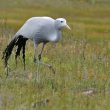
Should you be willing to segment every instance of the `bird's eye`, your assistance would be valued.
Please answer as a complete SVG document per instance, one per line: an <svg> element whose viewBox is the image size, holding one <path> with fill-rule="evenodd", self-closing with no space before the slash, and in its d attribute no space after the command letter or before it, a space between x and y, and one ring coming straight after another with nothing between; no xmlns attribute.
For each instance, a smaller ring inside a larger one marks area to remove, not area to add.
<svg viewBox="0 0 110 110"><path fill-rule="evenodd" d="M63 21L60 22L63 23Z"/></svg>

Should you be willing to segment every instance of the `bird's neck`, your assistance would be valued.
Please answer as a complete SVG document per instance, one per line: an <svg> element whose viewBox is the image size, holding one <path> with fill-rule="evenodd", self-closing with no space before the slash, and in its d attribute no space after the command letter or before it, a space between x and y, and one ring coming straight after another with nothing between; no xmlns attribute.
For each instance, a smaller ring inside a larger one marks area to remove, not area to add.
<svg viewBox="0 0 110 110"><path fill-rule="evenodd" d="M55 21L54 25L55 25L56 30L61 31L62 29L56 21Z"/></svg>

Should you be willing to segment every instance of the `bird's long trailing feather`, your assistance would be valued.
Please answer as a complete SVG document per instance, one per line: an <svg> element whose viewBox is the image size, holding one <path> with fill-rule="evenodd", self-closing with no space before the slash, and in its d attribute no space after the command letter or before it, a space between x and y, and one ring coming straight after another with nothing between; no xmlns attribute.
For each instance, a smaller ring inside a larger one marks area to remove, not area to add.
<svg viewBox="0 0 110 110"><path fill-rule="evenodd" d="M3 57L2 58L4 61L5 67L7 67L8 61L9 58L11 54L14 47L17 46L16 54L15 55L15 59L17 59L17 58L20 54L21 49L23 49L22 54L23 52L23 57L24 67L25 69L25 48L26 42L28 39L27 38L23 38L23 36L19 35L21 36L16 37L13 39L12 40L7 46L3 53Z"/></svg>

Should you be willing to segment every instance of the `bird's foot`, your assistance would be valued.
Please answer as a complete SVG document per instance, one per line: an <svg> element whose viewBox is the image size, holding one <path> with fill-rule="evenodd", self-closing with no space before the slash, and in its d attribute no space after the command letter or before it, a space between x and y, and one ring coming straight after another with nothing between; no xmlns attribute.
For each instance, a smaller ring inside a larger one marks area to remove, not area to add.
<svg viewBox="0 0 110 110"><path fill-rule="evenodd" d="M39 53L38 58L37 60L34 56L34 60L33 58L34 63L37 63L37 61L41 61L41 53L40 55Z"/></svg>
<svg viewBox="0 0 110 110"><path fill-rule="evenodd" d="M37 59L35 58L33 60L35 64L37 61Z"/></svg>
<svg viewBox="0 0 110 110"><path fill-rule="evenodd" d="M41 54L39 54L38 57L39 61L41 61Z"/></svg>

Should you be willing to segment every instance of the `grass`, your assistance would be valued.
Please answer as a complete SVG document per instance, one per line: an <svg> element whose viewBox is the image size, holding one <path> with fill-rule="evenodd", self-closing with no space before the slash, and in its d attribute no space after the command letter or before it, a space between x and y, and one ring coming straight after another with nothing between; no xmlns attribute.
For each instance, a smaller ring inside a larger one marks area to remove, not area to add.
<svg viewBox="0 0 110 110"><path fill-rule="evenodd" d="M55 76L50 69L40 65L39 70L39 81L36 81L37 75L38 65L33 64L33 45L31 41L27 41L26 52L26 71L23 70L23 64L21 58L18 61L18 65L16 69L14 58L15 50L11 55L9 62L10 70L9 75L6 79L6 71L3 64L2 59L0 62L0 110L34 110L38 109L43 110L49 110L51 107L51 110L94 110L110 110L110 36L110 14L109 16L110 11L109 2L102 0L93 0L96 2L92 2L92 0L65 0L61 1L57 0L45 0L47 1L39 0L23 0L25 1L17 0L16 1L10 0L0 0L0 55L2 58L2 53L7 44L11 39L16 32L27 19L33 16L50 16L54 18L65 17L67 21L71 28L71 31L65 30L63 32L63 38L59 43L55 44L49 43L46 47L43 54L43 61L52 64L56 71ZM91 89L93 93L87 94ZM40 50L41 46L37 49Z"/></svg>

